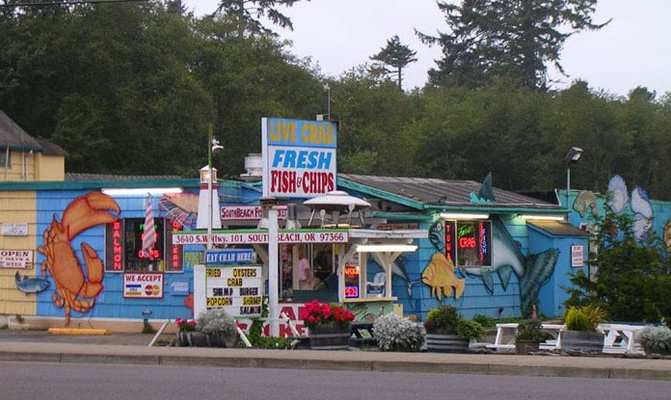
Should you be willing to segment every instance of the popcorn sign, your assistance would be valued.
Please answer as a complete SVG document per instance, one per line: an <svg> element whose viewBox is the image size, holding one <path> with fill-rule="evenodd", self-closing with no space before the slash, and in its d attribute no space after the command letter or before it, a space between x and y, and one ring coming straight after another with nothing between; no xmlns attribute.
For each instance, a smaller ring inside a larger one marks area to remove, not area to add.
<svg viewBox="0 0 671 400"><path fill-rule="evenodd" d="M309 198L319 196L335 189L336 181L337 124L327 121L311 121L271 118L262 118L263 185L263 195L287 198Z"/></svg>

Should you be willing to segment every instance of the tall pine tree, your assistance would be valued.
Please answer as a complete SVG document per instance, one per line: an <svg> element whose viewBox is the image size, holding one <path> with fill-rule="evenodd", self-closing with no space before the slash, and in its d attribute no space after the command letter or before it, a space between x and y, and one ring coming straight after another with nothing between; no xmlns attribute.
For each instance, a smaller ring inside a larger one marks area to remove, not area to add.
<svg viewBox="0 0 671 400"><path fill-rule="evenodd" d="M408 46L401 44L399 37L396 35L389 39L388 38L386 47L382 48L380 52L369 58L380 63L374 66L375 72L378 72L384 75L397 74L397 82L398 86L402 91L402 70L410 63L417 61L415 57L417 51L412 51ZM387 66L394 68L393 71L385 66Z"/></svg>

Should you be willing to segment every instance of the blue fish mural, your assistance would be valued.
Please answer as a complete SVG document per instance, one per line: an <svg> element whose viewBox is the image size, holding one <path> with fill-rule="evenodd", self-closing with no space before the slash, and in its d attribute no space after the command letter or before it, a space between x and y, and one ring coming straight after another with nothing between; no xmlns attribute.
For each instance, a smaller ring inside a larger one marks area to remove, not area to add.
<svg viewBox="0 0 671 400"><path fill-rule="evenodd" d="M15 280L16 286L18 290L27 294L30 293L37 293L45 290L51 286L48 280L41 278L30 278L27 276L25 276L21 279L19 272L17 271L15 275Z"/></svg>

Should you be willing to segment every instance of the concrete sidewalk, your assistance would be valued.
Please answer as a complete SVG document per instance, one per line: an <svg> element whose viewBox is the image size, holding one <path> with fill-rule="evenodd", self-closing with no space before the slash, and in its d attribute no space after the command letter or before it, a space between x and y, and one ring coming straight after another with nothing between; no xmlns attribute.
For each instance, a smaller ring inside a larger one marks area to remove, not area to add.
<svg viewBox="0 0 671 400"><path fill-rule="evenodd" d="M148 347L138 342L151 342L151 335L117 334L93 338L89 337L59 337L27 332L16 334L1 332L0 337L0 361L32 361L164 365L191 365L225 367L319 369L413 372L488 374L495 375L555 376L570 377L628 379L671 380L671 360L636 358L533 356L474 354L407 353L367 351L334 351L231 349L181 347Z"/></svg>

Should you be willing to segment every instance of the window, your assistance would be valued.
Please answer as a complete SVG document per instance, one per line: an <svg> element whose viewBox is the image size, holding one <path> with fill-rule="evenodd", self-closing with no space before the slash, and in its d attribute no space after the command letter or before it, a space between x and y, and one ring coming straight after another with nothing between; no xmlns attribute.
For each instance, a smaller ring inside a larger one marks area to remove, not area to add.
<svg viewBox="0 0 671 400"><path fill-rule="evenodd" d="M4 168L6 167L10 167L11 165L11 152L9 148L5 147L4 149L0 150L0 167Z"/></svg>
<svg viewBox="0 0 671 400"><path fill-rule="evenodd" d="M144 225L144 218L126 218L107 225L106 230L106 258L105 271L110 272L139 271L156 272L183 272L181 246L172 245L172 232L181 230L182 226L178 222L159 218L153 219L156 232L156 241L150 258L142 253L142 244Z"/></svg>
<svg viewBox="0 0 671 400"><path fill-rule="evenodd" d="M491 221L445 221L445 247L446 257L455 263L455 266L462 267L471 267L490 266L492 257L491 252L492 247L491 238Z"/></svg>

